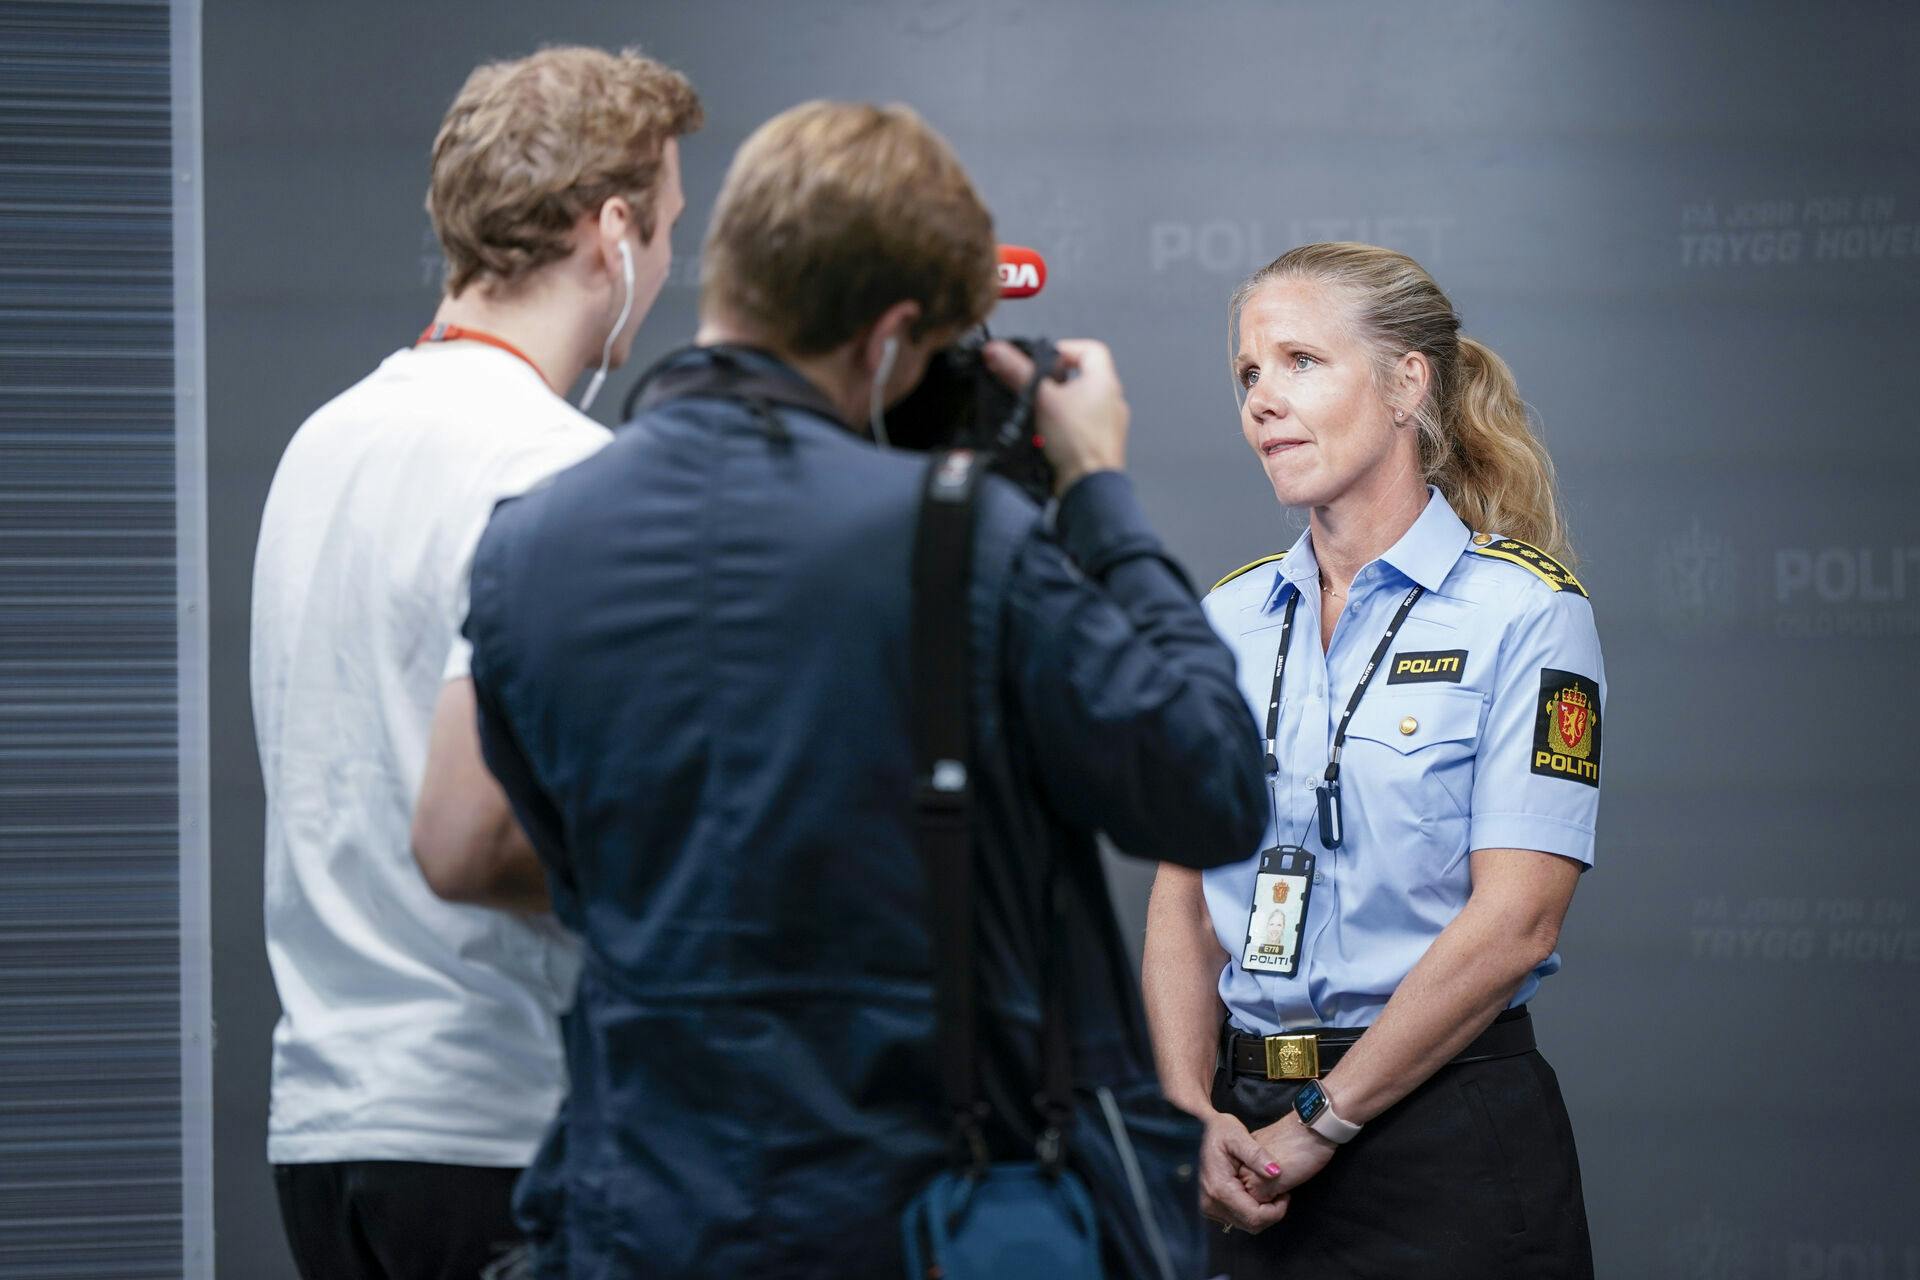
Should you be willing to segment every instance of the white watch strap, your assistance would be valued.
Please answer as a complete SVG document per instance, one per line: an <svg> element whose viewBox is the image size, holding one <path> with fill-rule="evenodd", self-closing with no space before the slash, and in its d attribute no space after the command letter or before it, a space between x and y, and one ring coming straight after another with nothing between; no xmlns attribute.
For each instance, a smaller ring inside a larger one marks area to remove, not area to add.
<svg viewBox="0 0 1920 1280"><path fill-rule="evenodd" d="M1326 1102L1308 1128L1337 1145L1345 1145L1360 1133L1362 1126L1341 1119L1334 1111L1331 1095L1326 1093L1323 1085L1321 1093Z"/></svg>

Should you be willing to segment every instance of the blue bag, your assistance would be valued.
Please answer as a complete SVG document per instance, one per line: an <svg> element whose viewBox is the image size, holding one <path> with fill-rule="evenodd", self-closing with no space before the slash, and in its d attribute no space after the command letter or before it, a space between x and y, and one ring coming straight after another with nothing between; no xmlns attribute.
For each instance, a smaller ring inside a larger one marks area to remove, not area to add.
<svg viewBox="0 0 1920 1280"><path fill-rule="evenodd" d="M1048 1172L1037 1163L1001 1162L977 1174L951 1170L936 1177L908 1206L902 1218L908 1275L916 1280L932 1277L967 1280L1102 1280L1099 1232L1092 1201L1080 1179L1068 1169Z"/></svg>

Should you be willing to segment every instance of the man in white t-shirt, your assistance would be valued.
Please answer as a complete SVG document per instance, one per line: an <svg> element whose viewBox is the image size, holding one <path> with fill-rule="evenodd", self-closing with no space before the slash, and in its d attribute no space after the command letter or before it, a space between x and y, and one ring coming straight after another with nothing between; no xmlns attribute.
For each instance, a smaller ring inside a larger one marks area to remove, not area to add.
<svg viewBox="0 0 1920 1280"><path fill-rule="evenodd" d="M305 1280L472 1278L518 1243L509 1198L567 1088L557 1024L578 974L576 947L546 913L546 882L500 791L480 762L462 622L469 560L494 505L599 450L610 433L560 397L584 373L620 365L670 268L670 229L683 208L676 138L700 126L701 104L683 76L637 53L557 48L475 70L449 110L435 143L428 207L447 259L447 292L426 334L312 415L289 443L266 502L255 565L251 640L253 708L266 793L266 941L283 1015L275 1032L269 1142L288 1237ZM428 882L409 845L430 735L437 753L466 763L472 779L449 812L418 815L441 839L487 849L510 875L512 912L465 904L458 881Z"/></svg>

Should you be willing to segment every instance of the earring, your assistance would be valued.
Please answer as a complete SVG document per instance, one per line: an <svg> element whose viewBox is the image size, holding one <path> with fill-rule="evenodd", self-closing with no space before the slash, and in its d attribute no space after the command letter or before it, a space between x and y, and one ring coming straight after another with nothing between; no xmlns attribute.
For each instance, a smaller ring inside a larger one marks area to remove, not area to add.
<svg viewBox="0 0 1920 1280"><path fill-rule="evenodd" d="M1394 413L1394 418L1397 423L1405 420L1405 412L1402 410L1396 410Z"/></svg>

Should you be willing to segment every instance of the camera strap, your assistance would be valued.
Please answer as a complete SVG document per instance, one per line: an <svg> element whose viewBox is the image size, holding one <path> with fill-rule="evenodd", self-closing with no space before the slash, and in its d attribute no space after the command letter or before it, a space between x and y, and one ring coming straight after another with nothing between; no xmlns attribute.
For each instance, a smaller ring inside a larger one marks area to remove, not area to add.
<svg viewBox="0 0 1920 1280"><path fill-rule="evenodd" d="M976 1040L972 738L969 691L972 685L969 609L976 497L987 460L969 449L938 453L931 459L922 496L912 559L911 653L916 842L927 869L935 959L936 1046L943 1092L973 1165L983 1168L988 1157L980 1125L988 1113L978 1087ZM1056 869L1047 876L1042 918L1047 923L1041 980L1040 1104L1045 1124L1037 1148L1043 1166L1057 1167L1062 1155L1062 1136L1073 1102L1065 1015L1065 964L1060 955Z"/></svg>

